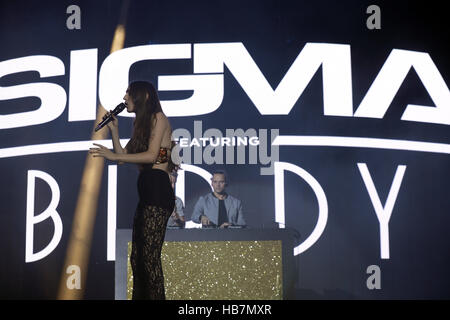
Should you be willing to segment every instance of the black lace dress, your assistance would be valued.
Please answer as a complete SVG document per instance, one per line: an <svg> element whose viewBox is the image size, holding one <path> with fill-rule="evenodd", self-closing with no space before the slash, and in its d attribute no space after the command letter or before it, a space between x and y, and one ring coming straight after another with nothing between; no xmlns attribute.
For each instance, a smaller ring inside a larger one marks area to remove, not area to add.
<svg viewBox="0 0 450 320"><path fill-rule="evenodd" d="M171 185L168 173L162 170L152 168L153 164L149 164L142 167L139 175L137 184L139 196L139 202L134 216L132 238L132 250L130 258L133 274L133 300L142 299L165 300L164 278L161 261L161 252L168 220L173 211L175 203L175 195Z"/></svg>

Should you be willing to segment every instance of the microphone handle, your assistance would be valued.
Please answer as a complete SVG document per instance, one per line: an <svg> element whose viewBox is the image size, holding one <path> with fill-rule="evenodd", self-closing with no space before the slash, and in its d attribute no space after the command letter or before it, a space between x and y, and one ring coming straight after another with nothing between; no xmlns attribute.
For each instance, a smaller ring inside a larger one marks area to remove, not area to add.
<svg viewBox="0 0 450 320"><path fill-rule="evenodd" d="M100 123L96 126L95 131L98 131L111 121L113 120L112 115L116 116L126 108L126 105L123 103L121 103L114 108L108 116L105 115Z"/></svg>

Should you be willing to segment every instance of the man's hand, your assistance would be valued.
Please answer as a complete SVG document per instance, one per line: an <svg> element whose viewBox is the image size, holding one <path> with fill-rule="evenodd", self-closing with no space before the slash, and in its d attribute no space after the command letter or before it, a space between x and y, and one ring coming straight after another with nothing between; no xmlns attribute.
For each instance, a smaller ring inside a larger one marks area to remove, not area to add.
<svg viewBox="0 0 450 320"><path fill-rule="evenodd" d="M226 228L232 224L228 222L223 223L220 227L221 228Z"/></svg>
<svg viewBox="0 0 450 320"><path fill-rule="evenodd" d="M203 215L201 218L201 224L207 226L208 226L212 223L211 222L207 216Z"/></svg>
<svg viewBox="0 0 450 320"><path fill-rule="evenodd" d="M179 216L177 212L175 211L174 211L171 216L171 217L178 226L182 226L186 223L185 222L184 216Z"/></svg>

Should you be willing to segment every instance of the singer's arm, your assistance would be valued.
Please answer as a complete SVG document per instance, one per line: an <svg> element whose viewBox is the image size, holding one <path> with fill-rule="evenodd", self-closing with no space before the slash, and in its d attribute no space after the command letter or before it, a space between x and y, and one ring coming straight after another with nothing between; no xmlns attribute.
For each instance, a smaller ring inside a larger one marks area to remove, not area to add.
<svg viewBox="0 0 450 320"><path fill-rule="evenodd" d="M161 113L156 113L154 121L155 121L149 141L149 147L147 151L139 153L127 154L126 151L123 153L113 152L108 149L102 145L96 144L99 148L91 148L90 153L95 157L99 156L113 161L122 162L143 164L148 163L154 163L158 157L161 144L163 137L165 132L169 126L168 119ZM118 135L117 133L117 142L119 142ZM114 137L113 142L114 144Z"/></svg>
<svg viewBox="0 0 450 320"><path fill-rule="evenodd" d="M127 153L126 147L122 148L120 141L119 134L118 126L118 122L117 118L113 115L112 114L113 121L109 122L107 125L110 131L113 145L114 152L119 154L126 153Z"/></svg>
<svg viewBox="0 0 450 320"><path fill-rule="evenodd" d="M122 148L120 141L118 130L111 130L111 135L113 146L114 152L117 154L122 154L127 153L127 149L126 148Z"/></svg>

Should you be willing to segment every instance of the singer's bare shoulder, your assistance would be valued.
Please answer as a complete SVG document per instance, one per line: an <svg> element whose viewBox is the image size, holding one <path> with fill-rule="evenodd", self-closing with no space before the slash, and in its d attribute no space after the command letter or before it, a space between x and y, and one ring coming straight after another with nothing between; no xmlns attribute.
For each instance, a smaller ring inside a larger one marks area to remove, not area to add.
<svg viewBox="0 0 450 320"><path fill-rule="evenodd" d="M170 124L169 120L166 115L162 112L158 112L154 114L152 118L153 119L152 124L153 128L155 126L158 121L163 121L164 126L168 126L170 129Z"/></svg>
<svg viewBox="0 0 450 320"><path fill-rule="evenodd" d="M171 144L171 140L172 130L169 119L167 117L163 112L158 112L153 115L152 126L152 136L154 135L161 134L162 136L161 144L163 147L170 148Z"/></svg>

